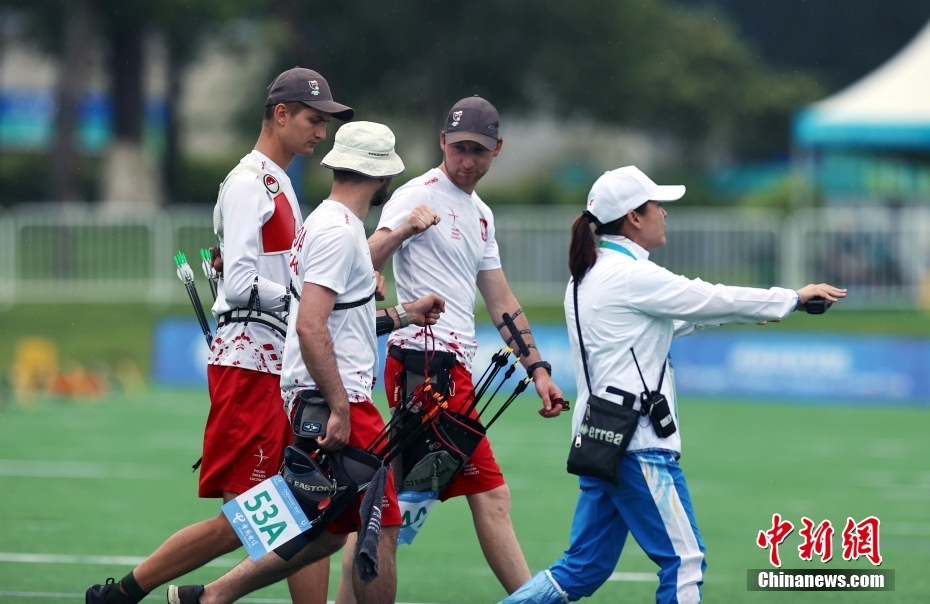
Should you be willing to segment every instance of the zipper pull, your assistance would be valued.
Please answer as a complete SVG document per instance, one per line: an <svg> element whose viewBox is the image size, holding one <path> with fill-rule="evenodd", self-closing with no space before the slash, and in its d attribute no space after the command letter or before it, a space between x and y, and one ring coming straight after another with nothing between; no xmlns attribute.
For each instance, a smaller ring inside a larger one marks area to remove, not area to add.
<svg viewBox="0 0 930 604"><path fill-rule="evenodd" d="M580 448L581 446L581 436L580 431L576 436L574 444L575 449L576 448Z"/></svg>

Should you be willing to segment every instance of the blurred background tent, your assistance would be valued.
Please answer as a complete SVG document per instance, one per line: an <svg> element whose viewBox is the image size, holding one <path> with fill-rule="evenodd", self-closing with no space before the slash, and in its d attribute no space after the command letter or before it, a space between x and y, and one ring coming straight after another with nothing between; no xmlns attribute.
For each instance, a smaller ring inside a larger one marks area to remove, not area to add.
<svg viewBox="0 0 930 604"><path fill-rule="evenodd" d="M843 90L802 110L794 121L793 136L799 168L813 186L806 192L823 195L828 203L920 204L930 201L930 23L928 23L909 44L879 68Z"/></svg>

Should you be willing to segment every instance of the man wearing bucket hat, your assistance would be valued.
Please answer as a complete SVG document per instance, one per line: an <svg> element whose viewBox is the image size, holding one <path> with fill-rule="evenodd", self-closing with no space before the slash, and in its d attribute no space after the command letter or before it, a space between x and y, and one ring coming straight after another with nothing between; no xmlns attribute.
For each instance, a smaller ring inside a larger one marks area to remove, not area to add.
<svg viewBox="0 0 930 604"><path fill-rule="evenodd" d="M394 332L389 339L384 380L389 404L396 405L399 390L397 378L404 370L404 359L435 345L436 355L446 355L451 360L449 410L462 413L473 395L472 362L476 349L474 313L477 289L481 292L491 316L497 324L505 313L511 318L528 349L521 359L543 403L542 415L557 415L562 407L553 400L561 398L561 392L551 380L549 365L540 358L527 320L510 289L501 268L492 210L475 194L475 188L503 147L497 110L489 101L477 96L462 99L451 108L439 140L443 155L443 164L399 188L382 212L378 228L369 241L374 265L379 271L393 255L398 300L412 300L432 290L446 299L446 311L433 330L434 341L427 342L425 331L408 328ZM510 519L510 494L486 436L461 470L438 496L443 501L465 495L471 509L480 546L493 572L509 594L531 577ZM414 207L429 206L443 221L428 229L426 224L412 224L407 219ZM514 335L506 326L500 331L505 342ZM343 558L343 573L350 560ZM511 338L509 344L517 350L517 343Z"/></svg>
<svg viewBox="0 0 930 604"><path fill-rule="evenodd" d="M290 264L291 287L294 292L281 378L282 397L290 410L304 390L318 391L331 409L324 436L317 442L324 450L335 451L347 446L365 450L386 425L372 401L371 392L377 360L376 313L373 298L377 282L362 222L371 207L382 204L388 197L392 179L403 172L404 164L394 150L394 135L386 126L365 122L348 123L338 131L332 151L322 160L322 165L333 170L334 182L331 194L311 213L293 241ZM334 519L324 533L287 561L277 555L267 555L257 561L247 559L217 581L205 586L169 587L168 597L171 604L208 604L232 602L261 587L280 580L305 565L331 555L344 545L347 534L362 528L357 501ZM381 510L377 577L365 585L354 576L354 595L360 603L393 603L396 590L395 550L400 517L392 476L388 474ZM422 326L435 324L444 307L443 299L428 293L414 301L378 312L396 329L411 324Z"/></svg>
<svg viewBox="0 0 930 604"><path fill-rule="evenodd" d="M287 416L282 411L280 380L285 334L287 287L289 282L288 253L302 219L297 200L286 171L295 155L311 156L317 144L326 137L326 126L330 119L351 120L355 110L334 101L327 81L314 70L296 67L279 74L269 86L261 132L254 148L229 174L221 185L213 217L224 267L213 312L218 325L207 368L211 406L205 430L198 496L228 501L276 473L291 437ZM213 518L187 527L174 534L145 561L119 581L89 587L86 593L86 604L135 604L158 586L194 570L242 545L222 513ZM310 569L288 580L295 604L320 603L306 587L319 582Z"/></svg>
<svg viewBox="0 0 930 604"><path fill-rule="evenodd" d="M680 199L685 193L684 185L659 186L634 165L606 172L592 186L584 212L573 223L568 265L573 278L567 287L564 304L578 390L568 466L579 478L580 491L567 550L554 564L531 579L500 604L560 604L591 596L613 574L629 533L659 569L655 601L660 604L693 604L700 601L705 568L704 548L685 478L678 461L682 451L673 372L668 354L673 338L693 333L705 325L777 321L819 296L835 303L846 291L824 284L807 286L797 291L778 287L766 289L714 285L675 274L649 260L649 252L666 244L664 203Z"/></svg>

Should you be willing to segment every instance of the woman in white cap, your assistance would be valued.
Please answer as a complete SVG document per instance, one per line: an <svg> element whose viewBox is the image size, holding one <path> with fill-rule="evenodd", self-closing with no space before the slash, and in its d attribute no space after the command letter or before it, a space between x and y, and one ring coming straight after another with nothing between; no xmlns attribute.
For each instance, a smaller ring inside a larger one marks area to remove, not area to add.
<svg viewBox="0 0 930 604"><path fill-rule="evenodd" d="M827 285L809 285L797 291L781 288L762 289L716 285L674 274L648 260L650 251L666 244L664 203L682 198L685 186L659 186L633 165L602 174L591 189L585 212L574 222L568 262L572 276L564 302L578 389L569 470L579 475L580 491L567 551L552 566L532 578L503 602L560 603L592 595L613 573L629 532L660 569L657 603L698 603L705 565L704 548L679 460L681 448L673 374L668 355L673 337L687 335L709 324L779 321L817 296L835 303L846 291Z"/></svg>

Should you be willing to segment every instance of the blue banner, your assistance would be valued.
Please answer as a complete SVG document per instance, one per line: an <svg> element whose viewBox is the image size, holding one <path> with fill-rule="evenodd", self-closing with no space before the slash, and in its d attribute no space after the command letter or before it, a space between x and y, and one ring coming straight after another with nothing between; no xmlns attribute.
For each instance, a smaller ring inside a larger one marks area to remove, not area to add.
<svg viewBox="0 0 930 604"><path fill-rule="evenodd" d="M683 396L748 398L794 400L810 403L822 401L841 402L881 402L930 403L930 340L905 337L777 332L782 327L754 329L748 326L743 330L710 330L674 341L671 351L678 393ZM195 320L166 319L158 324L155 340L154 380L161 385L206 385L206 344ZM553 366L553 379L566 392L575 392L576 385L566 326L534 324L533 330L540 353ZM478 350L474 363L474 373L477 380L503 342L492 325L480 325L477 330ZM379 339L378 383L382 380L387 336ZM509 393L517 381L513 379L502 391ZM524 377L523 368L518 368L515 378Z"/></svg>

